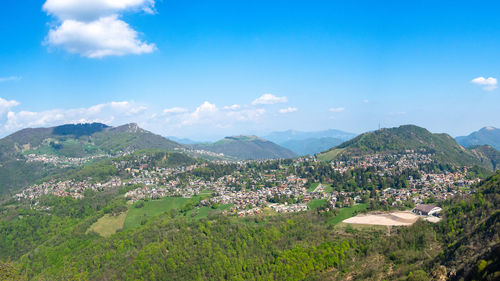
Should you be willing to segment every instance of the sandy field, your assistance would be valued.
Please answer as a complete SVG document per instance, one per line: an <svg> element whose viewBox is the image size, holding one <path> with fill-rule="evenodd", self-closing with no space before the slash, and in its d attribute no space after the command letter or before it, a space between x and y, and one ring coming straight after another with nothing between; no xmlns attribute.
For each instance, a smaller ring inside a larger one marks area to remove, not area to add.
<svg viewBox="0 0 500 281"><path fill-rule="evenodd" d="M355 224L377 225L388 226L407 226L411 225L417 221L420 217L410 212L394 212L390 213L381 213L361 214L350 218L343 221L344 223Z"/></svg>

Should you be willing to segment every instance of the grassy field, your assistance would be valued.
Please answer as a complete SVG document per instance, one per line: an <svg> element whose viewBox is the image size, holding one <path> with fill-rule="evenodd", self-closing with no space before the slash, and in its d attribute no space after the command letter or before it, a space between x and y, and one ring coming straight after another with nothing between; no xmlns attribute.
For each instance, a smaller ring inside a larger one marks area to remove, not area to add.
<svg viewBox="0 0 500 281"><path fill-rule="evenodd" d="M172 209L176 209L180 208L190 200L190 198L176 197L166 197L159 200L146 201L144 207L140 208L136 208L133 206L131 206L126 217L123 229L125 230L133 228L140 225L143 220L159 215L163 213Z"/></svg>
<svg viewBox="0 0 500 281"><path fill-rule="evenodd" d="M315 190L319 184L320 183L312 183L311 186L306 190L309 192L311 192Z"/></svg>
<svg viewBox="0 0 500 281"><path fill-rule="evenodd" d="M326 204L327 202L327 200L325 199L312 199L312 200L308 202L308 205L309 209L313 209L313 210L318 208Z"/></svg>
<svg viewBox="0 0 500 281"><path fill-rule="evenodd" d="M207 217L211 212L220 212L229 209L234 204L225 204L227 205L222 205L220 206L216 209L206 206L200 208L196 208L187 212L186 217L190 218L195 220Z"/></svg>
<svg viewBox="0 0 500 281"><path fill-rule="evenodd" d="M328 221L328 224L335 225L343 221L344 220L353 216L355 211L359 211L366 210L368 206L368 204L358 204L351 207L337 209L337 215L333 218Z"/></svg>
<svg viewBox="0 0 500 281"><path fill-rule="evenodd" d="M127 216L127 211L117 216L112 216L114 215L107 214L102 217L89 228L87 232L93 231L104 237L108 237L112 235L117 231L123 228L126 216Z"/></svg>
<svg viewBox="0 0 500 281"><path fill-rule="evenodd" d="M344 149L335 149L330 151L329 151L325 153L322 153L318 155L318 160L328 162L332 160L338 155L344 151Z"/></svg>
<svg viewBox="0 0 500 281"><path fill-rule="evenodd" d="M332 185L330 183L329 185L325 185L324 192L326 193L330 193L334 191L334 189Z"/></svg>

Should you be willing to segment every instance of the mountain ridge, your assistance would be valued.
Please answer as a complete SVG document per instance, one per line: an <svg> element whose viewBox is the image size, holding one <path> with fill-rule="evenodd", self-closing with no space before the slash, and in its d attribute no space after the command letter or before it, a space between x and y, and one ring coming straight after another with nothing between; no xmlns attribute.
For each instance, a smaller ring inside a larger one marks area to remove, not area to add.
<svg viewBox="0 0 500 281"><path fill-rule="evenodd" d="M462 136L456 137L457 142L464 146L464 147L468 147L478 145L489 145L493 147L498 150L500 150L500 129L496 128L492 126L487 126L482 128L478 131L473 132L467 136Z"/></svg>
<svg viewBox="0 0 500 281"><path fill-rule="evenodd" d="M485 166L475 154L461 146L449 135L444 133L438 134L430 133L427 129L412 125L402 125L402 126L391 128L385 128L375 131L364 133L351 140L345 142L322 153L318 154L319 159L327 161L349 157L380 153L393 153L404 152L408 150L419 151L423 153L432 154L435 161L458 166Z"/></svg>
<svg viewBox="0 0 500 281"><path fill-rule="evenodd" d="M217 153L221 153L225 155L236 159L247 160L273 159L284 158L293 158L297 156L295 153L277 144L254 135L240 135L238 136L229 136L213 143L204 143L191 145L192 148L205 150Z"/></svg>

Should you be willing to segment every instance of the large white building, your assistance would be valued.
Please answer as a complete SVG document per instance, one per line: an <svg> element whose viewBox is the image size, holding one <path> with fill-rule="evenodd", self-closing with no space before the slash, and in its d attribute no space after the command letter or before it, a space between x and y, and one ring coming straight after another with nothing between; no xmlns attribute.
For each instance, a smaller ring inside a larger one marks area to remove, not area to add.
<svg viewBox="0 0 500 281"><path fill-rule="evenodd" d="M414 213L420 215L430 216L439 214L442 210L442 208L433 205L429 205L421 204L422 205L418 205L411 211Z"/></svg>

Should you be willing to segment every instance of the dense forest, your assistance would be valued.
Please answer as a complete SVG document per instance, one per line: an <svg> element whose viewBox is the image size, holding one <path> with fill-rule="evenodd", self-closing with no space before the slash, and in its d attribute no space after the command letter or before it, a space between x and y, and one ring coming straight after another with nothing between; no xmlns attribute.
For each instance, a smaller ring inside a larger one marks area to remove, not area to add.
<svg viewBox="0 0 500 281"><path fill-rule="evenodd" d="M410 227L394 227L389 236L386 228L341 226L328 225L327 219L336 214L320 211L313 211L302 213L238 218L217 214L196 221L185 215L192 206L171 211L149 220L139 227L118 233L108 238L87 231L88 227L104 214L117 214L124 211L125 202L119 196L120 190L113 190L106 193L90 193L82 200L46 197L45 205L57 207L49 214L29 210L27 206L3 205L2 217L11 218L0 221L1 277L14 280L120 280L339 280L347 279L356 280L378 279L393 280L431 280L450 275L453 280L498 280L498 265L500 171L480 185L476 194L466 198L458 198L445 203L445 218L439 225L421 221Z"/></svg>

